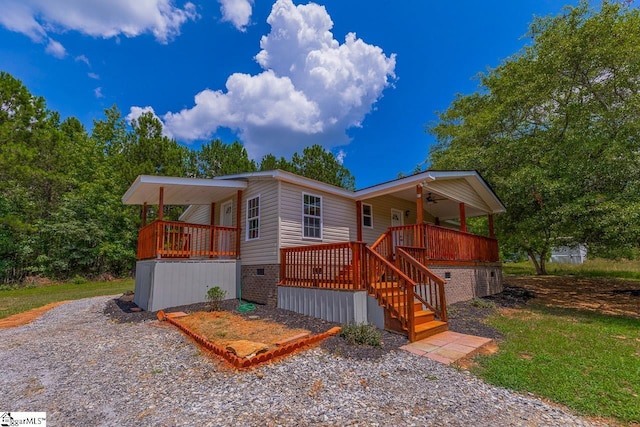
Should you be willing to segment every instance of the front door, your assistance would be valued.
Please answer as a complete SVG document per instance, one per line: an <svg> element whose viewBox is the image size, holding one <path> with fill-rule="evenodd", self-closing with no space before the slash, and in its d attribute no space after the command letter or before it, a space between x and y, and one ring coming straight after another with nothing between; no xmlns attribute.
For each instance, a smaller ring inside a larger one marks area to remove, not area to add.
<svg viewBox="0 0 640 427"><path fill-rule="evenodd" d="M233 227L233 204L232 200L230 200L222 204L221 208L221 212L220 225L226 227ZM227 253L231 251L232 245L232 233L226 230L218 232L218 251L220 252Z"/></svg>
<svg viewBox="0 0 640 427"><path fill-rule="evenodd" d="M395 209L391 209L391 226L394 227L400 226L404 225L403 220L403 212L400 210Z"/></svg>
<svg viewBox="0 0 640 427"><path fill-rule="evenodd" d="M398 227L404 225L403 211L396 209L391 209L391 227ZM404 232L401 230L392 231L392 239L394 248L393 251L395 254L395 247L404 245Z"/></svg>
<svg viewBox="0 0 640 427"><path fill-rule="evenodd" d="M222 204L222 214L221 221L220 225L222 226L231 227L233 224L233 207L232 209L233 204L231 200L230 200Z"/></svg>

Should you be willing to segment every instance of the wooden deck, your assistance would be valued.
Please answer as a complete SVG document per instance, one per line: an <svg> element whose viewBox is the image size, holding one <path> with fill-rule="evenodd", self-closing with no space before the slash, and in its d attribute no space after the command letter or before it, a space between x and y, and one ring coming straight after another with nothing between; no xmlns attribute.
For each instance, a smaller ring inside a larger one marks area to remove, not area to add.
<svg viewBox="0 0 640 427"><path fill-rule="evenodd" d="M139 230L137 260L171 258L235 258L239 252L236 237L237 231L235 227L227 227L195 224L173 221L156 220Z"/></svg>
<svg viewBox="0 0 640 427"><path fill-rule="evenodd" d="M364 242L348 242L305 246L281 249L280 286L286 286L351 291L366 290L385 310L385 327L406 332L412 342L447 330L446 298L444 288L445 281L426 267L428 263L452 262L457 263L492 263L498 261L498 247L496 239L425 224L391 227L370 248Z"/></svg>

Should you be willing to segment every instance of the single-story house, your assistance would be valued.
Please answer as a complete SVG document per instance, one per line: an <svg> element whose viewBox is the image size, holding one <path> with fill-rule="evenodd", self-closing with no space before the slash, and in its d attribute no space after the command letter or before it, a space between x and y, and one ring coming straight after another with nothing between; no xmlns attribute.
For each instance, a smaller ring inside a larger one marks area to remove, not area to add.
<svg viewBox="0 0 640 427"><path fill-rule="evenodd" d="M272 170L201 179L141 175L137 178L123 197L125 205L143 205L143 226L139 232L134 303L149 311L204 301L209 287L220 286L229 297L267 304L337 322L368 322L380 327L404 332L414 340L446 329L446 304L500 292L502 288L502 271L498 256L498 244L493 232L493 215L505 211L503 204L477 171L427 171L355 191L351 191L281 170ZM488 215L489 236L467 233L466 218ZM178 222L163 220L163 205L188 205ZM158 219L146 225L146 212L149 205L158 205Z"/></svg>

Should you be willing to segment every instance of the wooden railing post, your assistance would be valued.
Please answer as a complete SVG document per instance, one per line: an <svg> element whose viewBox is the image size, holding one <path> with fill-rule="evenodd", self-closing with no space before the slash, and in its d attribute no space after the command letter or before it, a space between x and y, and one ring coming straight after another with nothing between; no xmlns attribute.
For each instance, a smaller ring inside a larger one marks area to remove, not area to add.
<svg viewBox="0 0 640 427"><path fill-rule="evenodd" d="M156 234L155 232L156 238L156 249L155 253L157 258L160 259L162 256L162 250L164 246L164 223L162 220L158 220L155 222Z"/></svg>
<svg viewBox="0 0 640 427"><path fill-rule="evenodd" d="M360 258L360 242L354 242L351 249L352 253L352 259L353 283L354 289L358 290L361 289L360 274L361 261Z"/></svg>
<svg viewBox="0 0 640 427"><path fill-rule="evenodd" d="M242 219L241 214L242 198L242 194L243 194L242 190L238 190L237 193L236 221L236 243L235 241L236 247L236 259L240 259L241 255L241 229L242 231L241 223Z"/></svg>
<svg viewBox="0 0 640 427"><path fill-rule="evenodd" d="M414 286L407 282L405 286L406 290L405 294L406 298L405 309L409 312L407 313L408 321L408 325L409 339L411 342L415 341L415 313L413 307L415 299L414 292Z"/></svg>
<svg viewBox="0 0 640 427"><path fill-rule="evenodd" d="M284 283L286 280L286 273L287 259L286 254L282 248L280 250L280 268L279 283Z"/></svg>

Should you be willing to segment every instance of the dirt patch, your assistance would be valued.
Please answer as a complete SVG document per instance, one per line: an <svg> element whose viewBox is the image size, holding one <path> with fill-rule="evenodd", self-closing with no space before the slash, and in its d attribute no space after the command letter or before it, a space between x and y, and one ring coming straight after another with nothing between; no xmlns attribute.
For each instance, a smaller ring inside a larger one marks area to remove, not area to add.
<svg viewBox="0 0 640 427"><path fill-rule="evenodd" d="M475 357L479 355L488 355L496 353L499 349L498 345L493 341L479 348L478 351L471 354L463 358L459 359L455 362L455 365L462 369L466 370L470 369L477 364Z"/></svg>
<svg viewBox="0 0 640 427"><path fill-rule="evenodd" d="M59 301L61 302L56 302L24 312L12 315L0 320L0 329L4 329L21 326L29 323L42 316L45 312L69 301Z"/></svg>
<svg viewBox="0 0 640 427"><path fill-rule="evenodd" d="M258 353L276 347L277 343L302 335L309 335L310 331L303 329L292 329L280 324L268 321L256 319L247 319L229 312L221 311L217 312L199 312L180 318L176 320L195 332L202 335L215 344L226 348L230 348L241 357L239 353L245 353L249 354Z"/></svg>
<svg viewBox="0 0 640 427"><path fill-rule="evenodd" d="M510 276L505 278L505 285L525 289L535 295L534 302L550 306L594 311L609 315L621 315L640 319L640 282L620 279L582 278L570 276Z"/></svg>

